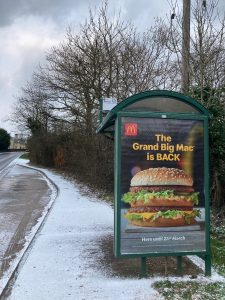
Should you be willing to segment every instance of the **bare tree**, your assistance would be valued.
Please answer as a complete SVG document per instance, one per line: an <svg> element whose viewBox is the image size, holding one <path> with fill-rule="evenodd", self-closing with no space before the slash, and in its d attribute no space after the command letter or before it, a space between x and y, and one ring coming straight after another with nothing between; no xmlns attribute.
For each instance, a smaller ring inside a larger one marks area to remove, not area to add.
<svg viewBox="0 0 225 300"><path fill-rule="evenodd" d="M17 101L14 107L14 111L12 117L14 121L19 127L25 129L29 129L33 133L40 131L47 131L48 125L48 110L47 105L46 96L40 89L36 89L30 81L26 86L22 88L22 96L18 97Z"/></svg>
<svg viewBox="0 0 225 300"><path fill-rule="evenodd" d="M158 19L152 27L144 33L140 33L130 24L124 23L119 16L109 17L107 3L104 3L95 16L90 10L89 18L80 28L78 33L69 28L66 35L66 40L58 46L52 48L46 56L46 63L35 72L29 84L22 89L22 96L18 97L18 101L15 110L17 122L22 123L34 133L37 130L61 135L65 128L74 144L60 145L60 158L65 151L72 156L82 155L86 159L92 155L98 157L95 147L101 149L102 144L94 136L97 120L99 101L101 97L115 97L120 101L131 95L145 90L162 89L181 90L182 33L182 16L181 11L175 2L171 1L172 10L176 10L176 18L164 20ZM205 106L214 111L218 120L217 124L213 120L210 130L211 141L212 149L212 154L215 165L220 171L217 175L214 171L215 190L221 190L221 186L219 178L224 161L225 149L222 136L225 136L224 108L225 52L225 42L224 37L225 23L224 18L219 19L216 10L216 0L207 0L207 7L202 7L200 0L193 0L192 4L191 27L190 66L190 88L189 93L200 100ZM95 148L90 148L90 140L92 141ZM62 140L54 137L51 142ZM80 144L81 139L83 146L80 152ZM83 165L80 170L84 169Z"/></svg>
<svg viewBox="0 0 225 300"><path fill-rule="evenodd" d="M211 160L213 161L212 172L212 195L214 206L220 206L224 204L223 195L224 178L225 170L224 164L225 146L225 110L224 103L225 73L225 17L217 9L218 1L212 0L207 1L205 6L201 0L193 0L191 8L191 32L190 55L190 85L189 94L198 99L203 105L209 109L214 116L210 123L210 146ZM166 38L162 42L163 47L166 46L171 55L171 63L176 63L178 78L182 70L181 66L182 54L181 40L182 34L182 17L181 10L175 1L171 1L171 7L176 13L176 17L172 19L169 23L164 22L162 28ZM180 90L181 86L180 82L177 89Z"/></svg>
<svg viewBox="0 0 225 300"><path fill-rule="evenodd" d="M190 93L193 94L193 91L197 88L201 90L201 95L200 100L204 103L203 94L205 88L213 90L223 90L225 79L225 67L224 63L225 57L225 16L220 14L217 9L218 1L214 0L209 0L205 6L201 0L193 0L191 7L191 25L190 58ZM163 34L160 34L165 37L162 41L162 46L167 48L167 50L170 54L170 64L176 64L176 69L178 74L182 74L181 60L182 62L182 10L178 5L176 1L171 0L170 2L172 11L177 13L168 21L160 21L160 27L158 27ZM181 79L179 85L177 86L178 90L181 90ZM207 99L206 107L209 103Z"/></svg>
<svg viewBox="0 0 225 300"><path fill-rule="evenodd" d="M92 133L96 126L97 112L100 97L115 97L120 101L131 95L144 90L163 87L171 87L174 83L177 75L174 69L174 64L168 64L170 53L160 42L161 36L159 30L153 27L147 32L142 34L136 32L132 25L123 23L119 17L109 18L107 10L107 4L103 4L97 16L94 16L90 10L89 20L80 28L79 33L74 33L70 27L67 33L66 41L59 46L52 48L51 52L47 55L47 64L43 66L35 73L35 80L41 83L43 89L46 93L51 94L48 101L53 110L65 111L65 119L70 120L79 127L85 127L88 133ZM164 74L168 74L167 78Z"/></svg>
<svg viewBox="0 0 225 300"><path fill-rule="evenodd" d="M210 103L209 101L214 95L214 91L223 89L225 84L225 39L225 15L221 17L216 10L217 5L216 1L210 0L212 1L207 1L207 7L202 7L198 1L196 6L193 10L193 15L195 22L193 25L194 37L192 40L192 54L191 58L192 64L192 85L200 87L201 93L201 101L204 102L204 89L206 88L211 90L210 98L207 99L207 103L203 103L208 107Z"/></svg>

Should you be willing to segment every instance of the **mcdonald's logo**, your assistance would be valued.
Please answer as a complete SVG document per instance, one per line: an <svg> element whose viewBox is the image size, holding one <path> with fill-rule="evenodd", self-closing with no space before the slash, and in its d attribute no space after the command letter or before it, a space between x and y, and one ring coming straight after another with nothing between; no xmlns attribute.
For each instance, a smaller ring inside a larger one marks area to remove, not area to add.
<svg viewBox="0 0 225 300"><path fill-rule="evenodd" d="M127 136L137 136L138 132L138 125L135 123L125 123L124 131L124 135Z"/></svg>

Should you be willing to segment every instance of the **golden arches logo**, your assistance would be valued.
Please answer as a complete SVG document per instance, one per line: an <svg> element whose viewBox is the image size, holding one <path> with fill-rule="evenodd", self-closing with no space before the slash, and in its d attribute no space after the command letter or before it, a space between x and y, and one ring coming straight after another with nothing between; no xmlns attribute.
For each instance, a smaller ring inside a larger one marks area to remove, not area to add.
<svg viewBox="0 0 225 300"><path fill-rule="evenodd" d="M138 132L138 125L135 123L125 123L124 132L125 136L137 136Z"/></svg>

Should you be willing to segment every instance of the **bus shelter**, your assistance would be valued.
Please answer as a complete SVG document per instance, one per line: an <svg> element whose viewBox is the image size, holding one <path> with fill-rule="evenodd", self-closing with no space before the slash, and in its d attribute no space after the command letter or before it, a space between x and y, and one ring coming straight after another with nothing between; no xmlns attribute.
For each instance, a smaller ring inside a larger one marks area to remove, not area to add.
<svg viewBox="0 0 225 300"><path fill-rule="evenodd" d="M115 138L115 175L114 250L115 256L123 258L140 257L141 261L142 275L146 274L146 258L153 256L177 256L177 271L182 272L182 256L197 255L205 261L205 274L211 276L210 234L209 176L208 122L210 115L209 111L194 99L176 92L156 90L139 93L122 101L109 111L98 127L97 132Z"/></svg>

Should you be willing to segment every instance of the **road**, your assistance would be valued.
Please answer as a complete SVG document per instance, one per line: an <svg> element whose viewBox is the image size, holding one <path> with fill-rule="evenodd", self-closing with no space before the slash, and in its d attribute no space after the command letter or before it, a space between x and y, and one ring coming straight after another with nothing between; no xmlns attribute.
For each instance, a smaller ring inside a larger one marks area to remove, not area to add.
<svg viewBox="0 0 225 300"><path fill-rule="evenodd" d="M36 170L30 169L16 164L16 160L22 153L5 153L0 155L0 280L8 269L12 261L23 247L26 241L26 237L30 232L33 226L36 224L44 209L48 203L52 192L42 174Z"/></svg>
<svg viewBox="0 0 225 300"><path fill-rule="evenodd" d="M14 164L15 166L15 159L19 157L23 153L19 152L5 152L1 153L0 151L0 177L2 177L10 170L8 169L12 168Z"/></svg>

